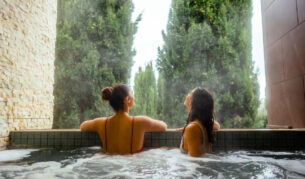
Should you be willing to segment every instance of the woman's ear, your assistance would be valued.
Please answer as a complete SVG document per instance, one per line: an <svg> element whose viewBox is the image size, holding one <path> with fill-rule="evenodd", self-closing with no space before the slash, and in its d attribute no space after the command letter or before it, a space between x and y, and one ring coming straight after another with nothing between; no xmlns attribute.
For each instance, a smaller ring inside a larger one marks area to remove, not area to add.
<svg viewBox="0 0 305 179"><path fill-rule="evenodd" d="M129 104L130 102L129 96L126 96L124 100L125 105L126 104Z"/></svg>

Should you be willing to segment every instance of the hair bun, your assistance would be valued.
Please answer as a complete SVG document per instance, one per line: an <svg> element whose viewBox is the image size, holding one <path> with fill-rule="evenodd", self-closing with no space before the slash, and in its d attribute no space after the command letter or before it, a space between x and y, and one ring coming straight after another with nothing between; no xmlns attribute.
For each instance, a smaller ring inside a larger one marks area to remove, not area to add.
<svg viewBox="0 0 305 179"><path fill-rule="evenodd" d="M102 89L102 99L108 101L109 101L112 95L113 88L111 87L106 87Z"/></svg>

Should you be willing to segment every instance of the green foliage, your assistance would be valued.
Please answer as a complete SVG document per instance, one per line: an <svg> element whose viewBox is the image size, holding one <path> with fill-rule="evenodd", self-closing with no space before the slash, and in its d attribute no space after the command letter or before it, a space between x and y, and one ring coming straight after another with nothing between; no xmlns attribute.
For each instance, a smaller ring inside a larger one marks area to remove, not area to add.
<svg viewBox="0 0 305 179"><path fill-rule="evenodd" d="M126 83L129 78L132 64L132 58L136 52L132 49L133 39L137 28L137 24L140 19L140 16L135 23L131 22L131 14L133 10L133 5L131 0L114 0L110 1L104 0L92 0L88 1L82 0L58 0L58 7L57 31L56 48L55 73L55 80L54 93L55 99L53 128L78 128L82 121L103 115L110 115L112 112L106 103L101 104L100 90L104 87L118 83Z"/></svg>
<svg viewBox="0 0 305 179"><path fill-rule="evenodd" d="M157 82L157 99L156 114L158 119L161 120L168 122L163 115L164 113L165 115L165 110L164 112L165 106L165 95L164 97L165 91L165 80L163 76L163 74L159 74L159 76Z"/></svg>
<svg viewBox="0 0 305 179"><path fill-rule="evenodd" d="M153 67L151 62L146 66L144 72L140 67L139 70L135 76L135 84L134 88L135 102L136 106L132 110L132 114L135 115L145 115L149 116L153 118L157 118L157 88L156 79L154 73Z"/></svg>
<svg viewBox="0 0 305 179"><path fill-rule="evenodd" d="M253 128L266 128L268 120L267 115L267 110L266 101L264 101L264 104L266 104L259 107L257 117L254 122Z"/></svg>
<svg viewBox="0 0 305 179"><path fill-rule="evenodd" d="M199 87L207 88L214 96L216 107L215 105L217 119L224 128L233 127L254 127L259 103L259 95L257 79L257 74L253 72L253 65L251 59L251 15L252 9L250 0L240 0L236 1L230 0L173 0L169 15L169 19L166 33L163 32L164 45L159 51L159 55L157 61L159 71L164 79L163 104L159 111L171 128L183 125L187 117L187 113L183 104L186 94L194 88Z"/></svg>

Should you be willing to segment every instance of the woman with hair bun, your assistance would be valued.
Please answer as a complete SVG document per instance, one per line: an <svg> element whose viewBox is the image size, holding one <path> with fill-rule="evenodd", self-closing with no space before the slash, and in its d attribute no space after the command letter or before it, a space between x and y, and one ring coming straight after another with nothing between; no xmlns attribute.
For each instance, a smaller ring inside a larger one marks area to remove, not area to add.
<svg viewBox="0 0 305 179"><path fill-rule="evenodd" d="M220 129L220 125L215 121L214 102L212 95L205 89L201 88L196 88L190 92L187 96L185 100L184 104L189 112L187 121L185 127L177 130L178 131L183 131L182 139L181 141L180 148L182 152L194 157L198 157L205 153L210 153L212 148L212 143L214 142L213 131Z"/></svg>
<svg viewBox="0 0 305 179"><path fill-rule="evenodd" d="M97 131L102 141L103 145L104 152L115 154L130 154L142 151L143 147L144 137L144 132L162 131L166 131L167 125L162 121L158 120L154 120L146 116L129 116L129 109L135 106L134 99L130 89L125 85L121 84L110 87L102 88L102 99L109 102L115 113L114 116L97 118L93 120L83 122L80 127L81 131Z"/></svg>

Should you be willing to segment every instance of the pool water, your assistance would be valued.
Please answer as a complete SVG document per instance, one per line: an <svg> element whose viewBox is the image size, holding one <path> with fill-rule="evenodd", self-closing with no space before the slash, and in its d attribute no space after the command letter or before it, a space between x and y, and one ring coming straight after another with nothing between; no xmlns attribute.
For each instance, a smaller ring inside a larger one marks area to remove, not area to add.
<svg viewBox="0 0 305 179"><path fill-rule="evenodd" d="M0 151L0 178L85 178L167 178L182 178L186 177L195 178L305 178L305 152L300 152L291 153L287 152L249 152L243 151L212 154L206 155L201 158L193 158L180 153L179 148L172 149L166 148L152 149L133 155L108 155L101 153L100 147L92 147L88 148L83 148L72 150L65 150L43 149L39 150L29 149Z"/></svg>

